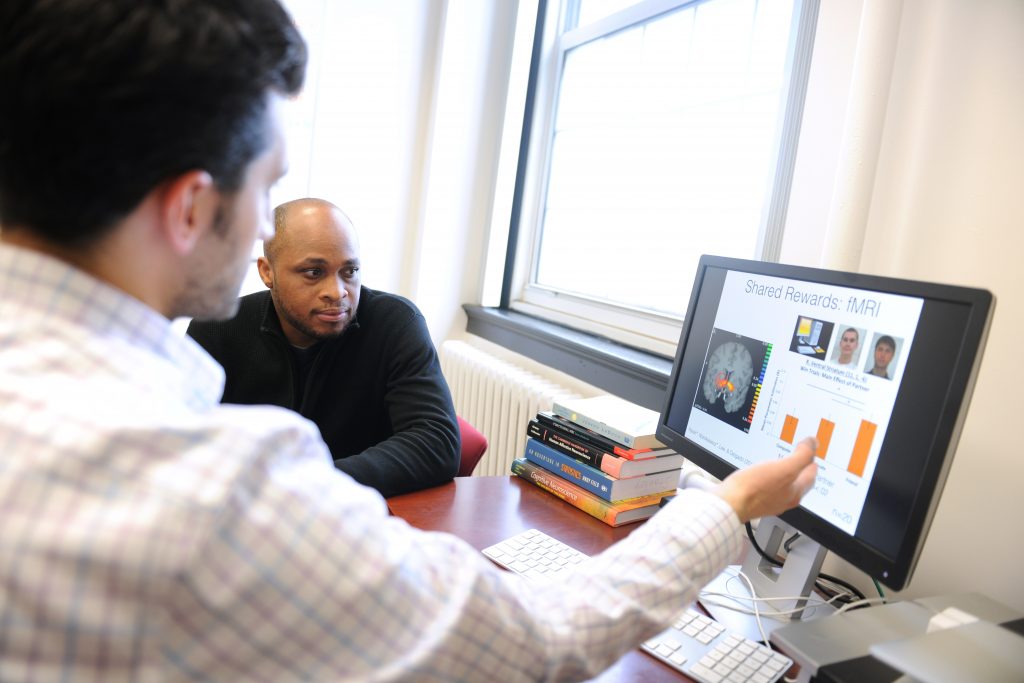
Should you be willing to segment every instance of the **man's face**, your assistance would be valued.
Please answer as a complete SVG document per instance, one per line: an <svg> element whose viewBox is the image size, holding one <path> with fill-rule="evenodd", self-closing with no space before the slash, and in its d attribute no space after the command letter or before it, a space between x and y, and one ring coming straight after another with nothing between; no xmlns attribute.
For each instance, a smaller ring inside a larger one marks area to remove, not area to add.
<svg viewBox="0 0 1024 683"><path fill-rule="evenodd" d="M887 368L893 357L894 353L894 348L887 344L881 343L876 345L875 354L875 367L878 369L883 370Z"/></svg>
<svg viewBox="0 0 1024 683"><path fill-rule="evenodd" d="M858 345L858 336L856 332L852 330L847 330L842 335L840 341L840 357L847 360L851 358Z"/></svg>
<svg viewBox="0 0 1024 683"><path fill-rule="evenodd" d="M213 226L198 240L186 272L184 289L175 305L175 315L195 317L201 319L222 319L232 317L237 310L239 289L250 264L252 248L256 238L269 239L273 234L270 210L269 191L285 172L286 160L280 96L270 94L267 115L269 145L261 155L252 161L246 171L242 187L235 193L223 195Z"/></svg>
<svg viewBox="0 0 1024 683"><path fill-rule="evenodd" d="M286 219L287 228L276 239L270 260L261 257L259 264L261 277L271 291L271 296L285 335L291 344L305 348L319 341L340 335L354 318L358 307L360 291L360 263L358 245L354 230L342 214L327 205L312 204L291 210Z"/></svg>

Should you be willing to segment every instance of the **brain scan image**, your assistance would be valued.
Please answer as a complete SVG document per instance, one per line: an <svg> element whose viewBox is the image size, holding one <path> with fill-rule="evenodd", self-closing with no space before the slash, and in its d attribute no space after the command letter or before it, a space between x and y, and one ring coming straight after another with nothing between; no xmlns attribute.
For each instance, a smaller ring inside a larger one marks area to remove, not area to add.
<svg viewBox="0 0 1024 683"><path fill-rule="evenodd" d="M726 342L716 348L709 357L702 385L703 394L708 403L714 405L718 399L722 399L724 410L728 413L733 413L744 407L754 373L753 359L745 346L736 342Z"/></svg>

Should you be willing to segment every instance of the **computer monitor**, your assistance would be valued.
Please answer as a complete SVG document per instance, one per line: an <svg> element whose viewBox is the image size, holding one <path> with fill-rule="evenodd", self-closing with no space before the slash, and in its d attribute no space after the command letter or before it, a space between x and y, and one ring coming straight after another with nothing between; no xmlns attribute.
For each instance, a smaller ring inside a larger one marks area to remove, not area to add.
<svg viewBox="0 0 1024 683"><path fill-rule="evenodd" d="M995 298L985 290L704 255L700 260L675 359L657 434L660 440L715 477L723 478L739 467L787 455L804 436L817 436L819 473L815 484L799 507L780 516L792 528L893 589L903 589L913 573L950 466L981 358ZM825 552L820 552L805 571L816 575Z"/></svg>

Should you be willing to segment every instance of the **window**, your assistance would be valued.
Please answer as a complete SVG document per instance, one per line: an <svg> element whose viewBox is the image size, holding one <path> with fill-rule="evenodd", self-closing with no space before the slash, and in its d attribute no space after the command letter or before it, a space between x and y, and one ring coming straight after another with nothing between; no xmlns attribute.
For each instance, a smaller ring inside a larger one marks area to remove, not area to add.
<svg viewBox="0 0 1024 683"><path fill-rule="evenodd" d="M547 7L531 115L532 130L519 216L519 238L511 293L511 307L671 357L698 260L701 253L776 260L794 155L817 4L799 0L568 0L552 1Z"/></svg>

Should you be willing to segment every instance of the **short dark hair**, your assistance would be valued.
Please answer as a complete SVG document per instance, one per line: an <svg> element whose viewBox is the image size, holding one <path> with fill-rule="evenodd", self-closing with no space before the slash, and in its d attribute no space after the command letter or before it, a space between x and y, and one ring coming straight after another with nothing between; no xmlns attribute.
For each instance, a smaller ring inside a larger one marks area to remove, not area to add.
<svg viewBox="0 0 1024 683"><path fill-rule="evenodd" d="M895 352L896 344L893 337L886 335L882 335L877 341L875 345L876 350L880 345L888 345Z"/></svg>
<svg viewBox="0 0 1024 683"><path fill-rule="evenodd" d="M3 0L0 4L0 168L0 226L23 227L48 240L68 246L91 243L129 213L159 183L191 170L207 170L220 190L230 193L240 188L247 167L269 144L266 115L269 91L292 95L302 87L307 57L305 43L278 0Z"/></svg>

